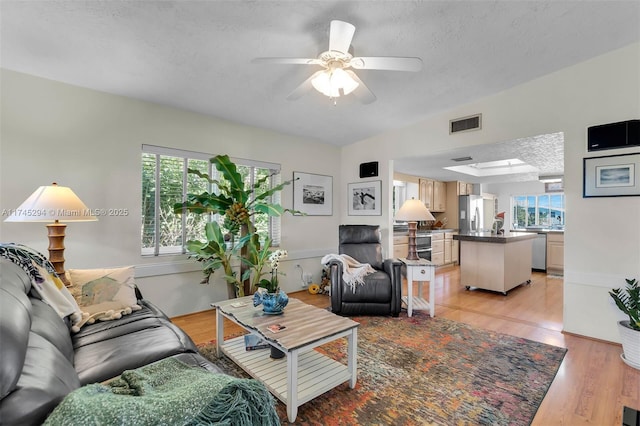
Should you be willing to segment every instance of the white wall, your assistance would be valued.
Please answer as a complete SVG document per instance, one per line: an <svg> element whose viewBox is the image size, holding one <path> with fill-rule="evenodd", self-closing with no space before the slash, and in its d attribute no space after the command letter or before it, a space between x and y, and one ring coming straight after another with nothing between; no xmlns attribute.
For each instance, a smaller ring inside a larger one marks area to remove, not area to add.
<svg viewBox="0 0 640 426"><path fill-rule="evenodd" d="M563 131L565 139L565 192L566 196L564 326L565 331L607 340L620 342L615 322L624 318L610 301L607 290L624 285L623 277L640 277L640 197L582 198L582 162L584 157L638 152L638 149L619 149L598 154L588 153L586 147L586 129L590 126L640 117L640 43L636 43L497 94L428 118L404 129L375 137L347 146L343 151L343 178L348 181L357 181L357 165L363 161L380 161L380 177L387 188L393 173L393 158L428 155L466 146L502 142L519 138ZM483 127L481 131L448 135L449 119L483 113ZM356 218L344 216L343 220L379 223L388 230L391 220L388 200L383 200L383 215L379 217ZM372 151L378 154L378 158L371 158ZM389 250L392 243L387 239Z"/></svg>
<svg viewBox="0 0 640 426"><path fill-rule="evenodd" d="M139 284L145 296L160 306L170 316L207 309L212 301L226 299L226 284L219 279L211 286L198 285L201 278L198 264L182 256L142 257L140 252L141 182L140 152L142 143L272 162L281 164L283 180L291 178L294 170L333 176L335 189L340 183L340 149L334 146L233 123L210 117L72 86L2 69L0 156L0 210L18 207L37 187L55 182L71 187L90 209L128 209L130 215L122 217L100 217L98 222L68 223L65 245L66 269L136 265ZM282 245L291 255L282 268L288 276L282 280L285 291L300 290L299 270L293 268L298 263L318 281L322 272L318 256L336 250L340 213L339 193L333 192L334 216L285 217L282 221ZM47 245L46 230L43 223L0 223L0 241L23 243L46 253ZM292 189L289 185L282 193L282 206L292 208Z"/></svg>

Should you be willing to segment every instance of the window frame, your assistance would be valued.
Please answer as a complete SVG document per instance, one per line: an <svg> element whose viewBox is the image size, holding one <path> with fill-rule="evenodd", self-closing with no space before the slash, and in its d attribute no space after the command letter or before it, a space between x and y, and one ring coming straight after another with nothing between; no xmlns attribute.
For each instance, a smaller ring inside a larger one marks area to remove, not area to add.
<svg viewBox="0 0 640 426"><path fill-rule="evenodd" d="M207 162L207 173L214 178L218 173L210 159L216 155L194 151L164 147L146 144L142 144L141 157L141 187L144 188L143 175L143 166L144 154L155 155L155 161L154 182L159 183L161 174L160 165L162 156L182 159L183 174L182 179L182 190L181 199L185 202L188 191L188 175L187 171L189 160L203 160ZM141 213L142 219L140 240L141 248L141 256L146 257L155 257L167 255L179 255L187 253L185 246L187 235L186 225L187 215L181 215L181 234L182 246L161 246L160 241L160 228L163 220L159 219L161 206L160 202L161 190L156 190L154 194L154 242L153 247L144 247L143 241L144 237L144 208ZM271 176L269 183L270 188L276 185L281 181L281 164L231 157L232 161L238 166L250 168L249 177L249 184L252 188L255 181L256 169L263 169L268 171ZM268 230L269 236L272 240L272 246L279 246L281 239L281 217L268 216ZM271 202L280 203L280 193L272 194ZM215 189L213 184L206 182L207 191L211 192ZM210 215L208 221L219 220L220 215ZM144 198L144 189L142 189L141 202Z"/></svg>
<svg viewBox="0 0 640 426"><path fill-rule="evenodd" d="M558 208L554 208L552 198L560 196L562 201L562 207L559 209L562 213L562 221L561 226L564 227L566 220L566 197L564 192L546 192L539 194L523 194L513 195L510 197L511 211L512 218L510 226L511 229L525 229L531 226L552 228L557 225L550 223L552 216L551 214L553 210L558 210ZM521 227L518 221L517 209L519 206L518 199L524 199L525 203L525 224ZM529 202L532 197L535 201L534 223L529 222L530 215L529 212ZM542 208L548 210L548 224L541 224L540 219L540 209ZM548 201L546 206L541 207L540 199L543 197L547 197ZM515 227L514 225L519 225Z"/></svg>

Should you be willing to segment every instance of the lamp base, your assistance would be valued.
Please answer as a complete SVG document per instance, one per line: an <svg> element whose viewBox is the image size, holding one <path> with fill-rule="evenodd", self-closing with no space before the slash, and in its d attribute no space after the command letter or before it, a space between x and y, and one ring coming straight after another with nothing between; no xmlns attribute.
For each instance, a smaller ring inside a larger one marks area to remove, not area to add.
<svg viewBox="0 0 640 426"><path fill-rule="evenodd" d="M49 259L53 266L56 273L62 281L67 287L70 286L70 282L68 281L65 273L64 264L65 261L64 256L64 252L65 248L64 243L66 225L61 223L56 220L54 223L47 225L49 244L48 248L49 254Z"/></svg>
<svg viewBox="0 0 640 426"><path fill-rule="evenodd" d="M417 221L408 221L408 254L406 259L411 260L419 260L417 253L416 233L417 231Z"/></svg>

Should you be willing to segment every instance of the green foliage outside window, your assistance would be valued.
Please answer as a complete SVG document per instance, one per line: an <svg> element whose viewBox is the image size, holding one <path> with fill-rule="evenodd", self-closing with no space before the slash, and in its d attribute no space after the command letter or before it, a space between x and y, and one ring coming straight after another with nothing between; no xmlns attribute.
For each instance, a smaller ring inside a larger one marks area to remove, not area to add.
<svg viewBox="0 0 640 426"><path fill-rule="evenodd" d="M158 253L178 253L183 252L183 227L186 240L203 235L207 217L189 217L183 222L183 218L174 212L173 205L182 200L185 191L183 187L186 167L200 170L204 172L208 172L208 162L203 160L181 158L147 153L142 153L142 199L141 238L143 254L154 254L157 240ZM187 174L186 192L201 192L207 190L207 186L195 176ZM159 201L159 208L156 216L156 194Z"/></svg>

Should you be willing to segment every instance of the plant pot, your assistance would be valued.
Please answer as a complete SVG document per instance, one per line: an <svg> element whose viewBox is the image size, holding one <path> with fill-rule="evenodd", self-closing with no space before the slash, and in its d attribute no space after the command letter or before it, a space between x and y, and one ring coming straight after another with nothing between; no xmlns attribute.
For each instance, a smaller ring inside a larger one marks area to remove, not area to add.
<svg viewBox="0 0 640 426"><path fill-rule="evenodd" d="M622 358L627 365L640 370L640 331L632 329L629 325L631 321L625 320L618 322L619 329L622 342L623 351Z"/></svg>
<svg viewBox="0 0 640 426"><path fill-rule="evenodd" d="M254 294L253 302L254 306L263 305L263 312L268 315L277 315L282 314L284 309L288 303L289 299L285 292L281 290L277 291L279 292L273 293L261 292L259 291Z"/></svg>

